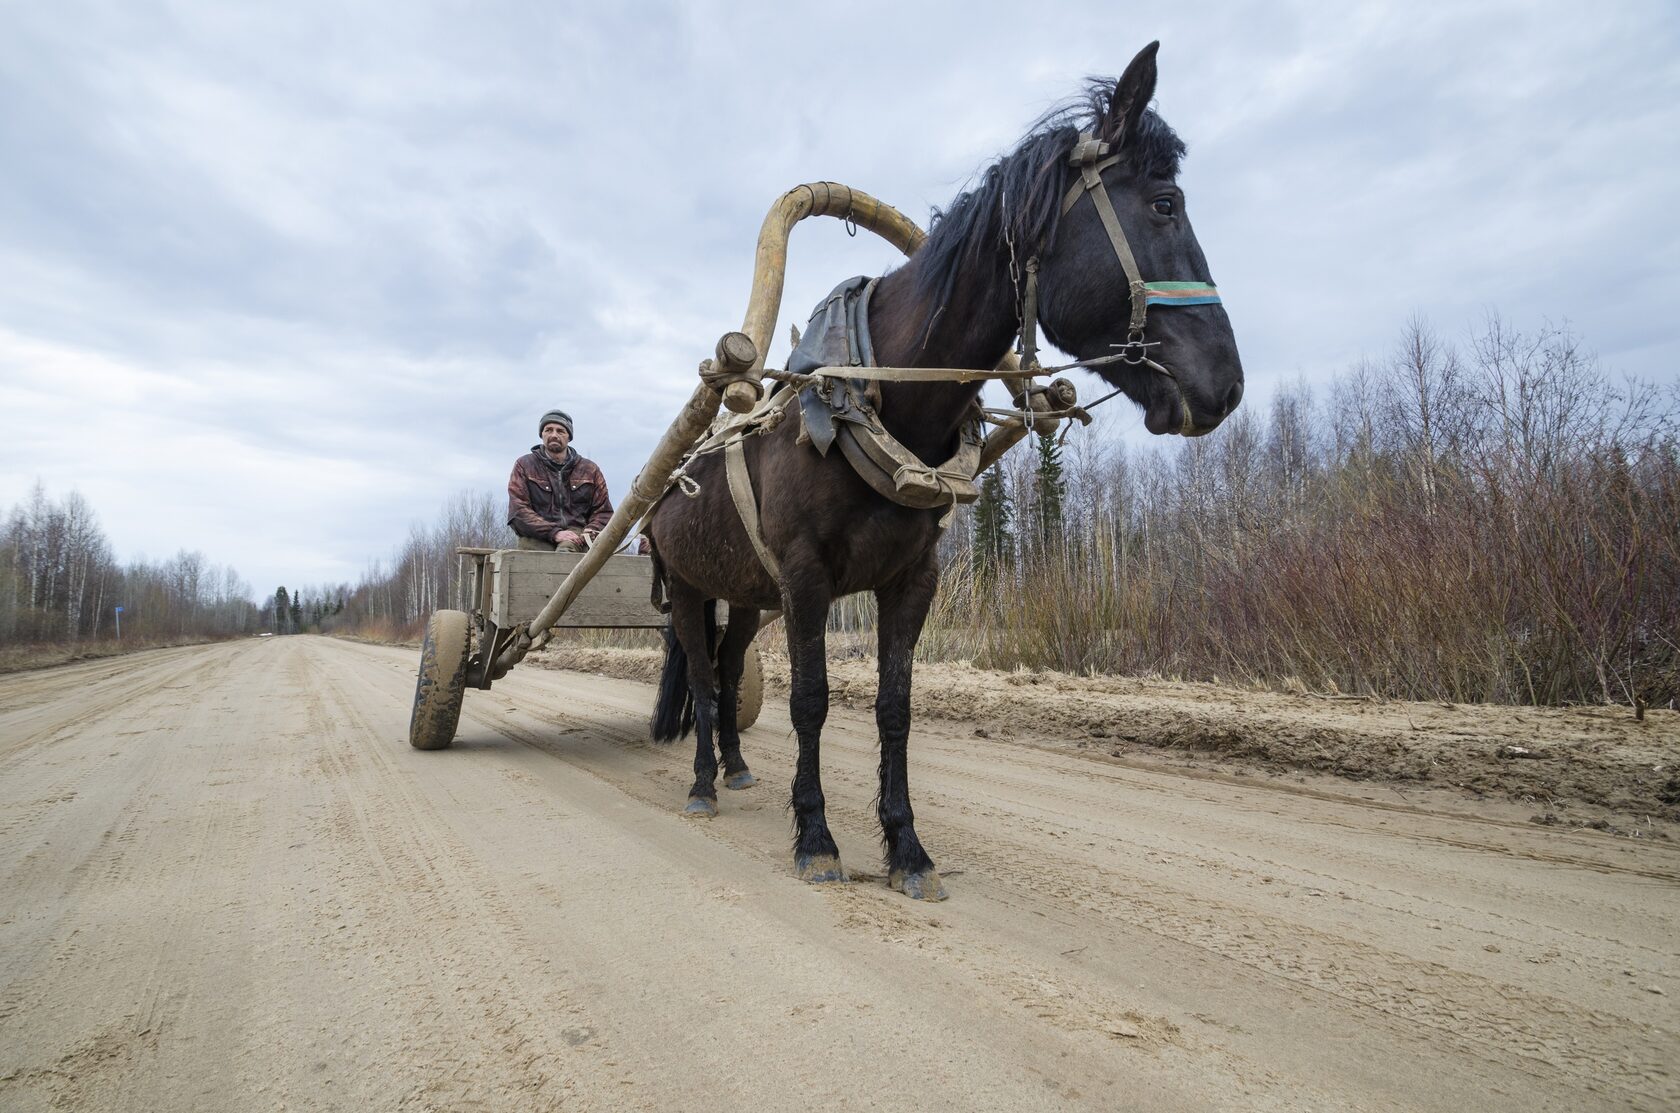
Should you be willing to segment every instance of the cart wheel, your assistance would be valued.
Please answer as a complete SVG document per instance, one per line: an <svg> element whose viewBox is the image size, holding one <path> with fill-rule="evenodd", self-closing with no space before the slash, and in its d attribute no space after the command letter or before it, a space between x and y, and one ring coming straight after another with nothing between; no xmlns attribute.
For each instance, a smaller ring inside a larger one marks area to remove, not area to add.
<svg viewBox="0 0 1680 1113"><path fill-rule="evenodd" d="M763 704L763 671L759 648L750 645L743 662L743 670L738 690L737 713L737 726L740 731L752 726L758 719Z"/></svg>
<svg viewBox="0 0 1680 1113"><path fill-rule="evenodd" d="M427 625L411 718L409 739L414 749L439 750L449 746L455 735L464 697L469 635L469 615L458 610L440 610L433 614Z"/></svg>

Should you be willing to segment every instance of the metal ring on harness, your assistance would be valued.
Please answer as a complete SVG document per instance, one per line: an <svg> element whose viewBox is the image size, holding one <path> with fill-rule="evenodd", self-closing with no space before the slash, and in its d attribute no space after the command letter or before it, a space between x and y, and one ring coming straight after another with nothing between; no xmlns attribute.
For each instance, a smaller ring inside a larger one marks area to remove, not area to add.
<svg viewBox="0 0 1680 1113"><path fill-rule="evenodd" d="M1145 335L1143 329L1134 329L1129 331L1125 345L1111 345L1120 349L1118 354L1123 362L1134 365L1143 364L1148 357L1147 352L1148 345L1145 340Z"/></svg>

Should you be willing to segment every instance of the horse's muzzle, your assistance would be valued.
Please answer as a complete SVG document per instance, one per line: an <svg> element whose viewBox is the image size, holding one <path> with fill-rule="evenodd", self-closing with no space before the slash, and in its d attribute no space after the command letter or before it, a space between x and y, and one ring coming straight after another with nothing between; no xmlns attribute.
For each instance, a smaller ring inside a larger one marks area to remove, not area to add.
<svg viewBox="0 0 1680 1113"><path fill-rule="evenodd" d="M1228 387L1214 407L1199 406L1194 392L1184 390L1180 381L1175 378L1162 384L1145 413L1145 426L1151 434L1161 435L1202 436L1216 429L1240 402L1244 391L1242 380L1238 379Z"/></svg>

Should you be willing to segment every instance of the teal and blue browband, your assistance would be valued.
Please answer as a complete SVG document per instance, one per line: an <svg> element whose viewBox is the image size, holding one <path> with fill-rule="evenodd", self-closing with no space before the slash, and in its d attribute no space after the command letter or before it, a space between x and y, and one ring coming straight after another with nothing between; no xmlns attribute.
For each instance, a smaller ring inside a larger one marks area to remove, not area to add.
<svg viewBox="0 0 1680 1113"><path fill-rule="evenodd" d="M1221 304L1221 299L1216 287L1208 283L1180 281L1145 282L1146 297L1144 302L1148 306L1183 306Z"/></svg>

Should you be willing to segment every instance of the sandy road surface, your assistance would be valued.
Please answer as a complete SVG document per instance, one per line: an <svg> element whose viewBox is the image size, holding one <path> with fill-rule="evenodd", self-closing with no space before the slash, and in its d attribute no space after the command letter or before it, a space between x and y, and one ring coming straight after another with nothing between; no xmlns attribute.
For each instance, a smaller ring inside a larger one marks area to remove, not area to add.
<svg viewBox="0 0 1680 1113"><path fill-rule="evenodd" d="M832 715L825 762L830 814L854 883L814 889L791 877L784 801L792 764L784 708L773 701L746 741L760 787L725 795L717 821L680 818L691 752L645 743L646 685L530 669L470 697L456 749L418 754L404 742L416 654L308 637L170 650L0 679L0 1109L43 1109L1116 1109L1677 1109L1680 1096L1680 851L1668 846L1127 767L1100 758L966 736L956 724L929 723L912 744L912 776L920 830L948 880L948 903L915 905L880 884L872 814L875 756L870 720L851 710Z"/></svg>

